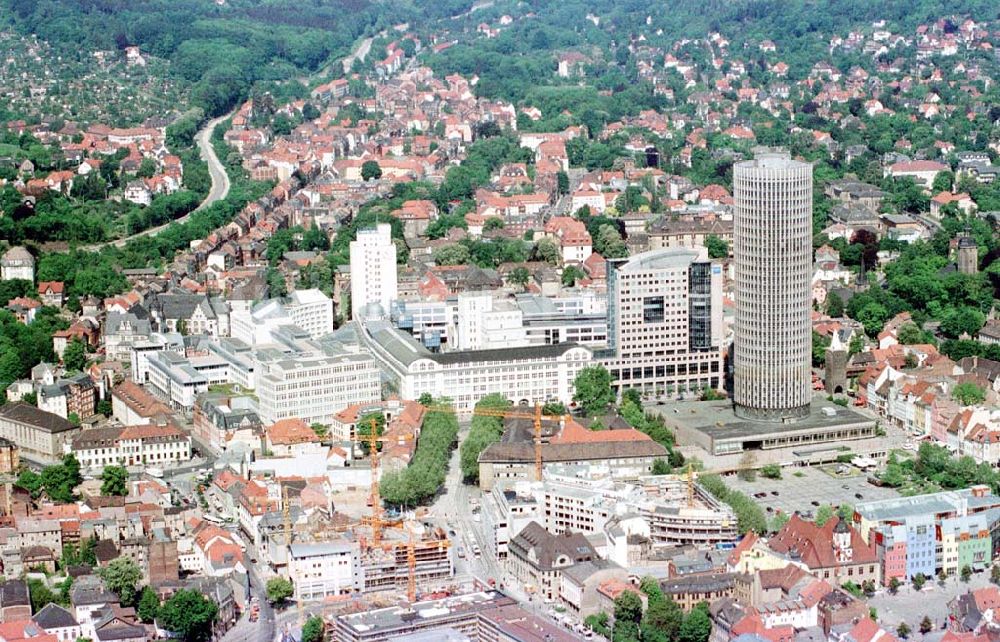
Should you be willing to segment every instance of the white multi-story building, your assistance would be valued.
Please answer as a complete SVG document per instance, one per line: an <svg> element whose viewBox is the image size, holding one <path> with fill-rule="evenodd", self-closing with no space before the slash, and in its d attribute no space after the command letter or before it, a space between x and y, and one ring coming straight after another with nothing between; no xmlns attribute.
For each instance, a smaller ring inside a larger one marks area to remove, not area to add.
<svg viewBox="0 0 1000 642"><path fill-rule="evenodd" d="M527 339L523 323L523 314L513 302L495 299L492 293L485 292L470 292L458 294L457 321L452 348L458 350L476 350L510 348L527 345Z"/></svg>
<svg viewBox="0 0 1000 642"><path fill-rule="evenodd" d="M286 301L274 299L261 302L248 311L234 311L231 316L232 337L240 340L251 346L274 342L273 332L280 327L294 325L308 333L311 338L318 338L333 331L333 301L318 289L293 291Z"/></svg>
<svg viewBox="0 0 1000 642"><path fill-rule="evenodd" d="M196 396L205 392L212 383L225 383L225 377L214 381L194 367L186 357L167 351L160 351L149 354L146 361L148 368L148 383L152 392L172 407L187 409L193 408Z"/></svg>
<svg viewBox="0 0 1000 642"><path fill-rule="evenodd" d="M286 308L294 323L315 338L333 332L333 301L321 291L317 289L309 289L307 290L296 290L291 293Z"/></svg>
<svg viewBox="0 0 1000 642"><path fill-rule="evenodd" d="M792 160L787 152L759 152L754 160L737 163L734 167L734 246L736 315L734 339L734 396L736 414L744 418L777 421L809 415L811 399L811 339L812 213L813 185L811 164Z"/></svg>
<svg viewBox="0 0 1000 642"><path fill-rule="evenodd" d="M285 418L299 418L308 423L330 424L339 409L355 404L376 401L381 398L381 383L379 369L374 359L366 354L314 352L316 353L279 354L273 360L259 354L256 379L260 418L264 424L271 424ZM409 400L417 397L403 396Z"/></svg>
<svg viewBox="0 0 1000 642"><path fill-rule="evenodd" d="M396 248L391 236L391 226L387 224L378 224L375 229L359 230L355 241L350 244L351 290L352 318L359 319L363 317L362 313L369 304L376 303L380 305L385 313L389 312L392 301L397 298L397 281Z"/></svg>
<svg viewBox="0 0 1000 642"><path fill-rule="evenodd" d="M314 544L294 543L290 546L289 573L294 587L296 602L317 600L363 591L364 576L360 560L360 551L357 542L328 542Z"/></svg>
<svg viewBox="0 0 1000 642"><path fill-rule="evenodd" d="M722 297L722 265L709 261L706 248L671 247L647 252L629 258L608 261L608 351L598 356L611 373L616 390L635 388L651 398L723 387L723 347L724 331Z"/></svg>
<svg viewBox="0 0 1000 642"><path fill-rule="evenodd" d="M446 396L454 401L459 412L468 413L481 398L492 393L500 393L518 403L542 403L552 400L570 403L573 392L573 382L579 371L591 364L593 355L589 348L570 343L566 344L490 350L479 350L432 353L414 340L412 336L394 327L386 321L377 320L366 323L359 331L365 346L377 360L384 373L394 383L402 399L416 399L426 392L435 397Z"/></svg>

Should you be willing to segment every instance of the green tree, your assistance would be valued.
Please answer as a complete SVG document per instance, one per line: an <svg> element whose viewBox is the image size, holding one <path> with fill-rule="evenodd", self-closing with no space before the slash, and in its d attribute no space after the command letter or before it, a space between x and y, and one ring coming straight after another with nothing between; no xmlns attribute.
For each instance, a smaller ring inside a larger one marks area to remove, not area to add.
<svg viewBox="0 0 1000 642"><path fill-rule="evenodd" d="M826 313L831 317L836 318L844 316L844 304L842 299L836 292L832 292L827 295L826 304Z"/></svg>
<svg viewBox="0 0 1000 642"><path fill-rule="evenodd" d="M586 274L580 268L575 265L571 265L564 268L561 278L562 285L566 287L573 287L576 283L578 281L586 277Z"/></svg>
<svg viewBox="0 0 1000 642"><path fill-rule="evenodd" d="M729 254L729 247L727 242L721 238L715 235L708 235L705 240L705 244L710 258L715 259L721 259L728 258Z"/></svg>
<svg viewBox="0 0 1000 642"><path fill-rule="evenodd" d="M610 619L607 613L603 611L587 616L584 621L584 625L591 630L607 638L611 638L611 633L608 624Z"/></svg>
<svg viewBox="0 0 1000 642"><path fill-rule="evenodd" d="M889 586L889 590L891 594L895 595L898 591L901 585L900 579L894 577L890 579Z"/></svg>
<svg viewBox="0 0 1000 642"><path fill-rule="evenodd" d="M834 511L832 506L825 504L817 508L814 521L817 526L821 527L834 516Z"/></svg>
<svg viewBox="0 0 1000 642"><path fill-rule="evenodd" d="M639 623L642 617L643 609L641 598L634 590L624 590L614 599L614 617L616 623L627 622Z"/></svg>
<svg viewBox="0 0 1000 642"><path fill-rule="evenodd" d="M946 313L941 321L940 330L945 336L954 339L960 338L964 334L971 336L975 336L985 323L985 315L978 310L970 307L961 307L950 310Z"/></svg>
<svg viewBox="0 0 1000 642"><path fill-rule="evenodd" d="M377 180L382 177L382 171L377 161L371 160L363 162L361 169L361 174L362 180L367 181L374 179Z"/></svg>
<svg viewBox="0 0 1000 642"><path fill-rule="evenodd" d="M142 589L138 603L137 612L140 619L145 623L152 623L158 615L160 607L160 600L155 590L151 586L146 586Z"/></svg>
<svg viewBox="0 0 1000 642"><path fill-rule="evenodd" d="M951 191L954 179L954 174L950 171L942 171L937 173L933 182L931 191L935 194L944 191Z"/></svg>
<svg viewBox="0 0 1000 642"><path fill-rule="evenodd" d="M166 630L179 635L184 642L206 642L212 638L212 627L218 615L218 608L215 603L197 591L189 589L181 589L168 599L161 607L158 614L158 624Z"/></svg>
<svg viewBox="0 0 1000 642"><path fill-rule="evenodd" d="M512 270L508 278L510 282L519 286L524 289L531 280L531 273L524 267L520 266Z"/></svg>
<svg viewBox="0 0 1000 642"><path fill-rule="evenodd" d="M918 573L913 576L912 581L913 586L915 590L920 591L926 585L927 577L922 573Z"/></svg>
<svg viewBox="0 0 1000 642"><path fill-rule="evenodd" d="M708 604L705 602L701 602L689 613L687 614L681 627L680 628L678 638L679 642L707 642L711 631L712 625L708 610Z"/></svg>
<svg viewBox="0 0 1000 642"><path fill-rule="evenodd" d="M934 629L934 625L932 621L929 616L925 615L921 621L919 627L920 632L925 635L929 633Z"/></svg>
<svg viewBox="0 0 1000 642"><path fill-rule="evenodd" d="M628 255L628 250L618 230L614 225L606 224L599 227L597 235L594 239L594 250L605 258L621 258Z"/></svg>
<svg viewBox="0 0 1000 642"><path fill-rule="evenodd" d="M962 582L967 583L970 581L972 574L972 568L967 564L963 565L960 571L960 578Z"/></svg>
<svg viewBox="0 0 1000 642"><path fill-rule="evenodd" d="M127 469L122 466L112 466L105 466L101 476L102 483L101 490L101 494L105 496L125 496L129 493L127 484L129 475Z"/></svg>
<svg viewBox="0 0 1000 642"><path fill-rule="evenodd" d="M155 160L148 157L144 157L141 162L136 175L140 178L149 178L155 175L158 169Z"/></svg>
<svg viewBox="0 0 1000 642"><path fill-rule="evenodd" d="M40 498L44 488L41 475L29 469L23 469L19 474L17 479L15 485L29 492L32 499L36 500Z"/></svg>
<svg viewBox="0 0 1000 642"><path fill-rule="evenodd" d="M323 642L324 636L324 623L322 618L317 616L312 616L307 620L303 626L300 642Z"/></svg>
<svg viewBox="0 0 1000 642"><path fill-rule="evenodd" d="M48 604L57 602L57 597L42 580L35 578L28 578L27 582L32 610L35 615Z"/></svg>
<svg viewBox="0 0 1000 642"><path fill-rule="evenodd" d="M564 195L569 193L570 183L569 178L566 172L560 170L557 174L557 191L559 195Z"/></svg>
<svg viewBox="0 0 1000 642"><path fill-rule="evenodd" d="M990 579L992 583L1000 585L1000 565L993 564L991 568L991 572Z"/></svg>
<svg viewBox="0 0 1000 642"><path fill-rule="evenodd" d="M324 424L314 422L310 425L310 429L321 439L325 439L329 434L329 427Z"/></svg>
<svg viewBox="0 0 1000 642"><path fill-rule="evenodd" d="M986 399L985 391L982 387L971 381L968 381L957 384L952 391L952 397L963 406L969 406L982 404Z"/></svg>
<svg viewBox="0 0 1000 642"><path fill-rule="evenodd" d="M266 584L266 590L267 598L271 603L276 604L282 603L294 594L294 588L291 581L286 578L278 576L269 579Z"/></svg>
<svg viewBox="0 0 1000 642"><path fill-rule="evenodd" d="M463 265L468 263L470 258L470 251L465 245L459 244L453 244L440 247L434 251L433 256L435 263L442 266L453 265Z"/></svg>
<svg viewBox="0 0 1000 642"><path fill-rule="evenodd" d="M131 558L123 557L117 557L106 566L98 568L97 572L107 589L119 596L122 604L132 606L137 598L137 587L142 578L142 571Z"/></svg>
<svg viewBox="0 0 1000 642"><path fill-rule="evenodd" d="M582 369L577 375L574 381L574 393L573 400L581 405L587 415L594 416L605 412L615 400L615 393L612 387L612 378L607 369L600 365L594 365Z"/></svg>
<svg viewBox="0 0 1000 642"><path fill-rule="evenodd" d="M684 620L684 612L670 596L661 596L658 600L650 597L648 607L641 621L642 640L646 641L653 640L661 640L669 642L677 639Z"/></svg>
<svg viewBox="0 0 1000 642"><path fill-rule="evenodd" d="M781 479L782 477L781 467L776 464L767 464L761 468L761 475L766 478L771 479Z"/></svg>
<svg viewBox="0 0 1000 642"><path fill-rule="evenodd" d="M504 429L503 421L500 417L484 416L473 416L469 433L460 446L460 463L463 476L466 482L473 483L477 481L479 472L478 458L481 452L491 444L499 441ZM493 393L482 398L476 405L476 409L487 409L497 411L505 410L510 408L511 402L498 393Z"/></svg>
<svg viewBox="0 0 1000 642"><path fill-rule="evenodd" d="M86 345L78 339L74 338L65 348L63 354L63 362L67 370L71 372L79 372L84 370L87 365Z"/></svg>
<svg viewBox="0 0 1000 642"><path fill-rule="evenodd" d="M552 265L558 265L560 261L560 252L558 247L551 239L543 238L536 243L534 250L535 257L539 260L544 261Z"/></svg>
<svg viewBox="0 0 1000 642"><path fill-rule="evenodd" d="M672 468L666 460L658 458L654 460L652 468L652 475L664 475L671 474Z"/></svg>
<svg viewBox="0 0 1000 642"><path fill-rule="evenodd" d="M903 639L907 639L912 631L911 627L905 622L901 622L897 627L896 632L899 637Z"/></svg>

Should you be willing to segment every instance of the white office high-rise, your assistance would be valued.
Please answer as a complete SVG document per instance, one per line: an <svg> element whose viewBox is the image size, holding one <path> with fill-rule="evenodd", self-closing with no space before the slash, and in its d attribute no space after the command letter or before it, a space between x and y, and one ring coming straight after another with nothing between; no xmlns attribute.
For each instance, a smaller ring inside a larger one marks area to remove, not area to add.
<svg viewBox="0 0 1000 642"><path fill-rule="evenodd" d="M734 242L736 314L734 340L734 398L736 415L749 419L779 421L808 416L811 398L811 309L812 207L813 189L811 164L792 160L787 152L759 151L754 160L737 163L734 167Z"/></svg>
<svg viewBox="0 0 1000 642"><path fill-rule="evenodd" d="M366 306L372 303L378 303L386 314L389 313L391 302L397 298L397 281L396 248L391 236L391 226L387 224L378 224L374 229L358 230L357 239L350 244L351 294L351 303L352 319L362 319Z"/></svg>

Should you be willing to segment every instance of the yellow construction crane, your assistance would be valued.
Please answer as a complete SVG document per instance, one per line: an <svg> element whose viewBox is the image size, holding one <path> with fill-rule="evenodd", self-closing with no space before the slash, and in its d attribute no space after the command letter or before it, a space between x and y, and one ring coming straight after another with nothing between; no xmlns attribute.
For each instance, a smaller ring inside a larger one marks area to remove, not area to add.
<svg viewBox="0 0 1000 642"><path fill-rule="evenodd" d="M399 443L412 440L411 436L382 437L378 435L376 418L372 417L369 434L364 436L355 435L354 442L367 444L369 453L371 474L370 491L370 499L372 510L372 515L361 519L362 523L369 525L372 529L372 547L378 547L381 543L383 527L399 522L385 519L382 512L379 478L380 455L378 447L380 443Z"/></svg>
<svg viewBox="0 0 1000 642"><path fill-rule="evenodd" d="M412 604L416 601L416 544L412 527L408 523L407 528L408 535L407 550L408 578L407 589L407 598L409 603ZM450 547L451 543L447 540L436 540L421 543L422 548L431 548L436 547L440 549Z"/></svg>

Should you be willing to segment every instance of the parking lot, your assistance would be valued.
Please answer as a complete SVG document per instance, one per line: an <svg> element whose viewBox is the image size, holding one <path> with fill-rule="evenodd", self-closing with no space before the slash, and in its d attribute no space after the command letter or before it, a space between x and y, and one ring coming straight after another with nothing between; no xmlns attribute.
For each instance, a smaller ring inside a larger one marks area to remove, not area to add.
<svg viewBox="0 0 1000 642"><path fill-rule="evenodd" d="M752 497L770 514L776 511L791 513L798 511L804 514L815 511L818 506L825 504L836 506L844 503L855 504L860 502L898 497L894 489L874 486L866 482L868 475L850 466L851 476L834 476L817 467L790 467L782 469L782 480L767 479L758 474L754 482L746 482L735 476L726 477L725 481L729 487L743 492ZM828 470L834 470L838 467L834 465Z"/></svg>

